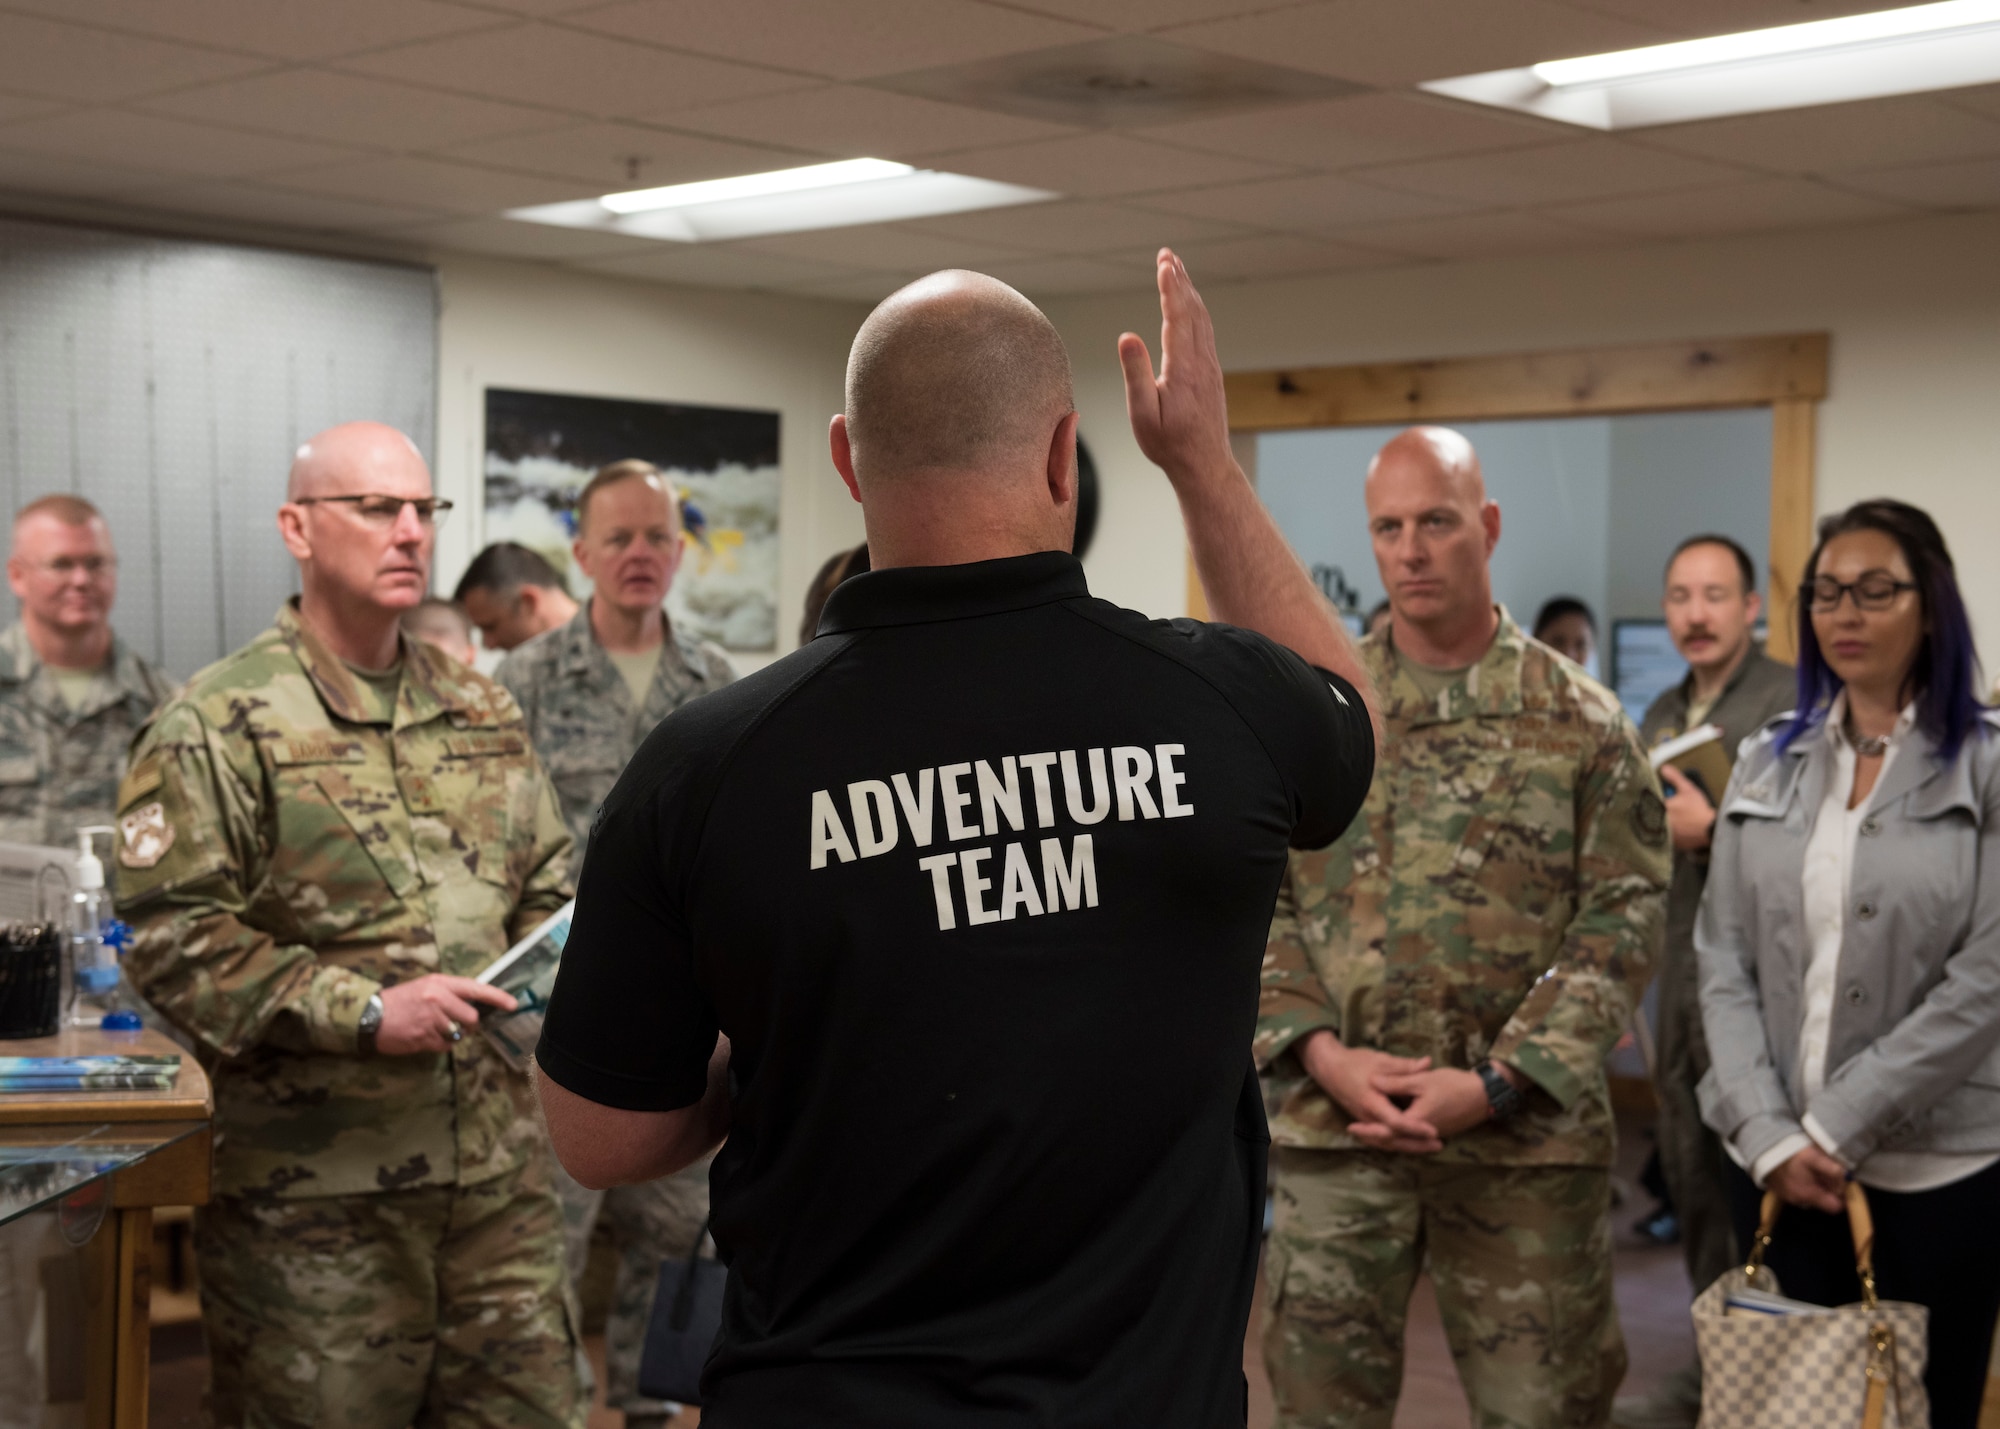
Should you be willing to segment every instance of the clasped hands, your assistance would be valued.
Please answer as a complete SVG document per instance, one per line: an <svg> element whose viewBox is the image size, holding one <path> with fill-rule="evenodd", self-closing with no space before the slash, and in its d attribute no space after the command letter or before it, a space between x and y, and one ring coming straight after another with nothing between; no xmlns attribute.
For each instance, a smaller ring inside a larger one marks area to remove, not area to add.
<svg viewBox="0 0 2000 1429"><path fill-rule="evenodd" d="M1407 1058L1369 1049L1345 1047L1330 1031L1322 1029L1309 1035L1299 1046L1299 1056L1311 1078L1350 1115L1349 1132L1362 1143L1378 1149L1425 1155L1441 1150L1445 1141L1490 1118L1492 1109L1482 1080L1476 1072L1430 1066L1430 1058ZM1503 1067L1502 1072L1519 1085L1518 1075ZM1398 1098L1408 1098L1407 1105L1397 1106Z"/></svg>

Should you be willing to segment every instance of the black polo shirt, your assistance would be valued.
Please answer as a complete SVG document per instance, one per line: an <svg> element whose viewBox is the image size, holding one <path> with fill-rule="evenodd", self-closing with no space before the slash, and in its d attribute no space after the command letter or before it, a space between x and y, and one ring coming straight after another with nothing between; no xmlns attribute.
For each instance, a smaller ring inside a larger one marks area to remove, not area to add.
<svg viewBox="0 0 2000 1429"><path fill-rule="evenodd" d="M652 732L603 807L537 1059L547 1076L588 1099L618 1108L667 1111L698 1101L718 1028L732 1039L732 1129L711 1170L715 1238L730 1268L723 1334L706 1370L704 1423L722 1429L1010 1425L1216 1429L1244 1423L1243 1341L1259 1245L1267 1133L1249 1056L1263 950L1287 848L1329 844L1359 809L1372 774L1372 735L1358 694L1262 636L1222 625L1152 620L1092 598L1072 556L1048 553L965 565L877 570L838 587L810 646L675 712Z"/></svg>

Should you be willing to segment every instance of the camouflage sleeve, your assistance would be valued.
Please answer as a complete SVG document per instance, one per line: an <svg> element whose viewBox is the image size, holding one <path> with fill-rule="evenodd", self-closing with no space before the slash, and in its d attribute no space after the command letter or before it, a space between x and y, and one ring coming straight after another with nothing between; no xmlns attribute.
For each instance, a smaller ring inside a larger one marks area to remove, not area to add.
<svg viewBox="0 0 2000 1429"><path fill-rule="evenodd" d="M537 758L535 764L535 811L532 823L532 848L526 878L508 929L510 942L518 940L571 898L575 892L567 872L573 845L568 826L561 813L556 791Z"/></svg>
<svg viewBox="0 0 2000 1429"><path fill-rule="evenodd" d="M320 963L310 946L285 942L246 921L248 891L264 877L269 860L262 833L269 825L257 793L231 765L224 740L186 703L170 706L139 735L118 797L120 844L115 866L115 905L136 935L126 962L136 987L175 1025L219 1055L234 1056L265 1040L293 1050L353 1053L359 1014L380 985L357 973Z"/></svg>
<svg viewBox="0 0 2000 1429"><path fill-rule="evenodd" d="M1540 976L1497 1037L1489 1055L1522 1071L1565 1107L1601 1079L1603 1061L1626 1026L1658 955L1663 929L1665 891L1669 880L1671 849L1659 784L1629 722L1621 716L1584 771L1575 791L1577 905L1553 965Z"/></svg>
<svg viewBox="0 0 2000 1429"><path fill-rule="evenodd" d="M1338 1019L1326 988L1307 956L1299 924L1294 882L1297 859L1289 862L1278 891L1269 938L1262 965L1259 1010L1253 1041L1253 1056L1260 1071L1266 1070L1284 1052L1307 1033L1323 1028L1339 1032Z"/></svg>
<svg viewBox="0 0 2000 1429"><path fill-rule="evenodd" d="M719 687L733 682L738 676L734 666L721 646L711 641L702 641L701 650L706 674L709 680Z"/></svg>

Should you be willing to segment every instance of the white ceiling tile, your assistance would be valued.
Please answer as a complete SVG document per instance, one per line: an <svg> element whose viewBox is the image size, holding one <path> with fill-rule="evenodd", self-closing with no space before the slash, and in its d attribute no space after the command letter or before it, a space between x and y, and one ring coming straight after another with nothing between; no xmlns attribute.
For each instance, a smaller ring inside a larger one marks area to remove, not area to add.
<svg viewBox="0 0 2000 1429"><path fill-rule="evenodd" d="M1173 29L1166 37L1185 43L1370 84L1388 86L1524 65L1548 59L1645 45L1677 37L1661 27L1578 10L1552 0L1320 0L1243 17Z"/></svg>
<svg viewBox="0 0 2000 1429"><path fill-rule="evenodd" d="M589 184L418 157L398 156L366 159L285 175L282 186L295 190L451 213L494 215L511 208L594 196Z"/></svg>
<svg viewBox="0 0 2000 1429"><path fill-rule="evenodd" d="M1647 145L1720 159L1785 174L1823 173L2000 155L2000 118L1989 119L1923 98L1897 98L1792 110L1653 129L1633 136Z"/></svg>
<svg viewBox="0 0 2000 1429"><path fill-rule="evenodd" d="M1343 230L1341 237L1356 244L1428 258L1465 259L1581 249L1617 241L1612 235L1529 213L1505 211L1487 211Z"/></svg>
<svg viewBox="0 0 2000 1429"><path fill-rule="evenodd" d="M492 26L507 18L473 8L427 0L210 0L8 0L9 10L36 11L57 19L290 60L315 60L437 35Z"/></svg>
<svg viewBox="0 0 2000 1429"><path fill-rule="evenodd" d="M1118 134L1102 133L956 152L937 159L938 168L1085 197L1106 197L1238 181L1284 172L1275 166L1233 156L1211 154L1152 143Z"/></svg>
<svg viewBox="0 0 2000 1429"><path fill-rule="evenodd" d="M399 237L444 249L505 257L556 261L608 257L653 252L659 242L612 233L566 228L499 218L476 218L427 223L398 232Z"/></svg>
<svg viewBox="0 0 2000 1429"><path fill-rule="evenodd" d="M1148 262L1113 263L1089 258L1054 257L992 266L982 271L1016 288L1032 300L1074 293L1128 289L1141 292L1149 291L1156 282L1152 265Z"/></svg>
<svg viewBox="0 0 2000 1429"><path fill-rule="evenodd" d="M1976 209L2000 207L2000 158L1842 175L1841 186L1898 202L1933 208Z"/></svg>
<svg viewBox="0 0 2000 1429"><path fill-rule="evenodd" d="M555 17L603 5L607 0L465 0L482 8L505 13L540 18Z"/></svg>
<svg viewBox="0 0 2000 1429"><path fill-rule="evenodd" d="M1153 212L1102 203L1074 201L1024 205L913 222L906 226L920 231L1048 253L1092 253L1125 250L1156 250L1158 246L1244 235L1245 228L1198 217Z"/></svg>
<svg viewBox="0 0 2000 1429"><path fill-rule="evenodd" d="M1709 36L1787 25L1890 8L1895 0L1670 0L1567 0L1578 8L1669 29L1682 37Z"/></svg>
<svg viewBox="0 0 2000 1429"><path fill-rule="evenodd" d="M855 86L827 85L700 109L674 111L666 118L674 127L844 157L880 157L902 159L940 151L1053 137L1075 132L1065 126L994 113L928 99Z"/></svg>
<svg viewBox="0 0 2000 1429"><path fill-rule="evenodd" d="M606 33L747 62L844 79L862 78L1052 47L1096 37L1098 30L1051 18L964 0L816 0L639 0L576 14L570 23Z"/></svg>
<svg viewBox="0 0 2000 1429"><path fill-rule="evenodd" d="M1563 206L1549 211L1552 217L1614 232L1645 237L1697 237L1801 227L1826 226L1898 216L1908 210L1886 202L1836 190L1801 179L1767 179L1732 185Z"/></svg>
<svg viewBox="0 0 2000 1429"><path fill-rule="evenodd" d="M162 95L135 106L151 112L255 130L388 150L439 148L497 135L552 128L575 123L569 115L425 89L362 76L314 70L288 70Z"/></svg>
<svg viewBox="0 0 2000 1429"><path fill-rule="evenodd" d="M536 23L417 43L344 62L343 68L416 84L601 117L630 117L683 107L693 108L802 86L806 82L794 76L705 57L678 53L547 24Z"/></svg>
<svg viewBox="0 0 2000 1429"><path fill-rule="evenodd" d="M767 289L854 276L852 272L833 265L746 251L734 245L658 243L650 253L600 260L588 260L566 265L615 276L703 286Z"/></svg>
<svg viewBox="0 0 2000 1429"><path fill-rule="evenodd" d="M858 269L922 273L947 268L977 268L988 262L1020 260L1031 255L1018 248L927 232L902 224L877 224L782 235L744 241L738 246L747 251L839 264Z"/></svg>
<svg viewBox="0 0 2000 1429"><path fill-rule="evenodd" d="M0 95L0 124L12 123L22 120L60 113L71 107L55 100L35 99L11 95Z"/></svg>
<svg viewBox="0 0 2000 1429"><path fill-rule="evenodd" d="M0 191L71 196L121 196L161 186L161 175L141 169L80 162L47 155L11 152L0 146Z"/></svg>
<svg viewBox="0 0 2000 1429"><path fill-rule="evenodd" d="M1336 176L1317 175L1149 197L1141 201L1145 207L1274 229L1313 232L1453 212L1467 206L1444 198L1386 189Z"/></svg>
<svg viewBox="0 0 2000 1429"><path fill-rule="evenodd" d="M1540 147L1374 168L1365 172L1370 182L1481 206L1521 206L1725 183L1745 177L1743 171L1692 158L1638 147L1608 138L1586 138Z"/></svg>
<svg viewBox="0 0 2000 1429"><path fill-rule="evenodd" d="M351 149L104 108L80 110L0 127L0 146L26 152L150 170L165 175L242 176L332 163L355 157Z"/></svg>
<svg viewBox="0 0 2000 1429"><path fill-rule="evenodd" d="M1399 260L1395 255L1350 244L1288 234L1268 234L1224 241L1177 246L1175 250L1184 261L1197 285L1219 281L1232 281L1325 272L1382 265Z"/></svg>
<svg viewBox="0 0 2000 1429"><path fill-rule="evenodd" d="M11 14L4 17L5 44L0 46L0 91L70 101L84 95L96 102L112 102L257 70L264 63L250 57L58 23L34 16Z"/></svg>
<svg viewBox="0 0 2000 1429"><path fill-rule="evenodd" d="M440 157L585 181L603 191L649 187L793 167L805 161L797 154L634 125L595 123L529 134L484 140L439 151Z"/></svg>
<svg viewBox="0 0 2000 1429"><path fill-rule="evenodd" d="M926 274L918 272L904 274L886 273L868 273L824 283L812 283L785 289L800 296L866 304L872 307L908 283Z"/></svg>
<svg viewBox="0 0 2000 1429"><path fill-rule="evenodd" d="M172 185L147 192L146 202L166 210L318 232L376 232L436 221L438 214L429 210L298 193L247 181L212 180Z"/></svg>
<svg viewBox="0 0 2000 1429"><path fill-rule="evenodd" d="M1137 131L1137 135L1190 147L1322 170L1545 143L1564 130L1551 124L1410 95L1370 94L1282 107Z"/></svg>
<svg viewBox="0 0 2000 1429"><path fill-rule="evenodd" d="M1271 0L1021 0L1020 8L1122 32L1138 32L1249 13L1270 7Z"/></svg>

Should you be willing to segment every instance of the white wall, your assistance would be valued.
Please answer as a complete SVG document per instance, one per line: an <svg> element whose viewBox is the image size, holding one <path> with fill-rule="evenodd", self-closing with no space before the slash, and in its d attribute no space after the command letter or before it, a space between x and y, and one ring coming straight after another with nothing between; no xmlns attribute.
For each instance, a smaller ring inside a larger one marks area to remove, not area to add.
<svg viewBox="0 0 2000 1429"><path fill-rule="evenodd" d="M861 521L827 455L825 424L839 408L847 347L866 308L820 301L683 288L568 272L544 265L440 253L441 327L436 478L440 494L458 502L457 515L441 530L434 585L447 593L484 539L479 520L484 442L484 389L490 386L611 397L772 409L781 412L780 454L784 482L780 523L779 653L792 648L807 582L827 555L861 540ZM733 655L739 670L765 663L758 656Z"/></svg>
<svg viewBox="0 0 2000 1429"><path fill-rule="evenodd" d="M2000 216L1971 215L1811 234L1796 233L1212 287L1206 292L1227 366L1238 370L1824 329L1832 333L1831 391L1819 419L1818 507L1830 511L1867 496L1891 493L1927 507L1949 535L1990 670L2000 651L2000 565L1985 550L2000 532L2000 220ZM1175 504L1126 432L1114 343L1128 327L1157 343L1158 309L1148 293L1051 303L1048 309L1072 347L1083 419L1105 482L1104 505L1092 565L1095 588L1111 599L1159 614L1185 611L1183 547Z"/></svg>

